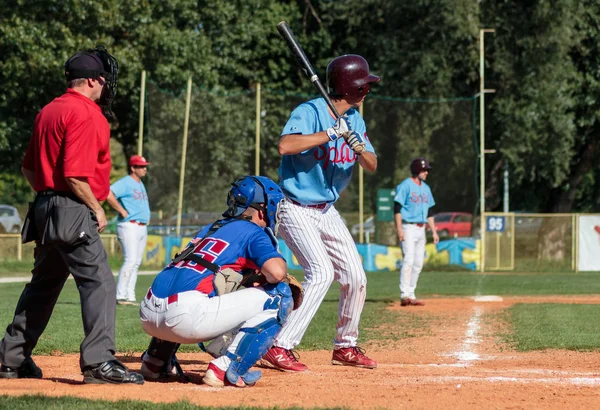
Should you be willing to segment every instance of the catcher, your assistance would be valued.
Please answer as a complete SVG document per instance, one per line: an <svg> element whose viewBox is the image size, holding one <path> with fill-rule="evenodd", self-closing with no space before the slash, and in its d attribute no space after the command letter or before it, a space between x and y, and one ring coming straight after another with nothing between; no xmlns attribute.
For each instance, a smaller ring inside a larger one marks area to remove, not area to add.
<svg viewBox="0 0 600 410"><path fill-rule="evenodd" d="M181 344L192 344L215 340L209 346L214 358L210 363L203 379L204 383L216 387L228 386L243 387L254 385L261 378L261 372L249 370L268 350L292 309L298 308L302 300L302 289L300 284L287 274L287 265L277 248L276 236L279 206L284 196L278 185L268 178L260 176L246 176L234 182L227 198L228 208L222 219L203 229L171 263L158 274L141 304L140 315L145 332L152 336L149 347L142 357L141 371L147 380L167 377L175 372L184 375L174 355Z"/></svg>

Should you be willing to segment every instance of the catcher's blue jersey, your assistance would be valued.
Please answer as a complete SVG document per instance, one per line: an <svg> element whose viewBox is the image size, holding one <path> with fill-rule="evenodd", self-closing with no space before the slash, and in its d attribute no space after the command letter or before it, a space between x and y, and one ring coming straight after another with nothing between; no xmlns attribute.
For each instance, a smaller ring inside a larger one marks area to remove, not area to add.
<svg viewBox="0 0 600 410"><path fill-rule="evenodd" d="M266 261L272 258L284 258L277 250L277 246L263 228L252 222L239 219L233 219L205 238L204 237L210 229L210 225L200 231L191 242L200 244L194 253L204 259L217 265L222 269L229 268L239 272L248 269L253 270L260 269ZM216 295L213 283L214 273L190 260L185 260L173 265L169 265L158 274L152 285L152 293L161 299L185 291L196 290L206 294L211 297Z"/></svg>
<svg viewBox="0 0 600 410"><path fill-rule="evenodd" d="M352 170L357 158L356 154L347 144L343 138L338 139L294 155L283 155L279 170L280 185L287 197L307 205L335 202L351 180ZM293 111L284 128L281 135L296 134L312 134L326 130L334 125L335 119L329 112L327 104L323 98L319 98L301 104ZM365 123L359 112L354 109L350 109L347 114L351 128L364 137L367 151L374 153L374 150L367 136Z"/></svg>

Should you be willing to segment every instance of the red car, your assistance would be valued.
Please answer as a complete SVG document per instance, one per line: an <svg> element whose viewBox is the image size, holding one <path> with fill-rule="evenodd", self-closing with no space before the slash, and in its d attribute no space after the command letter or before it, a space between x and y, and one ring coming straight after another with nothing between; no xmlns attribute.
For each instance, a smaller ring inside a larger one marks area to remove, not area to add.
<svg viewBox="0 0 600 410"><path fill-rule="evenodd" d="M441 212L434 215L434 219L438 234L441 237L463 237L471 235L472 221L472 214L465 212Z"/></svg>

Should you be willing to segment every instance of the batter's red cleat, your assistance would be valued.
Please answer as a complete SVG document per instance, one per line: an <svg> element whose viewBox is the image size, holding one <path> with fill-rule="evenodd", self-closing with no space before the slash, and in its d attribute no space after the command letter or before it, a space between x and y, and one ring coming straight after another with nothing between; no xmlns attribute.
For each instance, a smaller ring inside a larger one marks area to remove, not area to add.
<svg viewBox="0 0 600 410"><path fill-rule="evenodd" d="M337 349L333 351L332 364L337 365L351 366L365 368L369 368L373 369L377 367L377 363L373 360L369 358L365 355L365 350L357 346L353 347Z"/></svg>
<svg viewBox="0 0 600 410"><path fill-rule="evenodd" d="M292 372L302 372L308 370L308 367L299 361L299 355L291 349L286 349L276 346L272 346L262 358L261 364L278 370Z"/></svg>
<svg viewBox="0 0 600 410"><path fill-rule="evenodd" d="M210 363L203 379L203 383L213 387L221 387L230 386L242 388L248 386L240 377L237 383L235 384L230 383L228 379L226 379L225 372L212 363Z"/></svg>

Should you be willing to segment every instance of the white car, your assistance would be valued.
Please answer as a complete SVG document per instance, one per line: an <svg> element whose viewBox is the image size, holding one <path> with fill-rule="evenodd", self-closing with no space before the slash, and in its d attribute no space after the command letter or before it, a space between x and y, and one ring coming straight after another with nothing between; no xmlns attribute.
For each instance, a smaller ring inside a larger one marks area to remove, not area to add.
<svg viewBox="0 0 600 410"><path fill-rule="evenodd" d="M19 233L22 225L22 221L18 213L18 211L14 206L0 204L0 233Z"/></svg>

